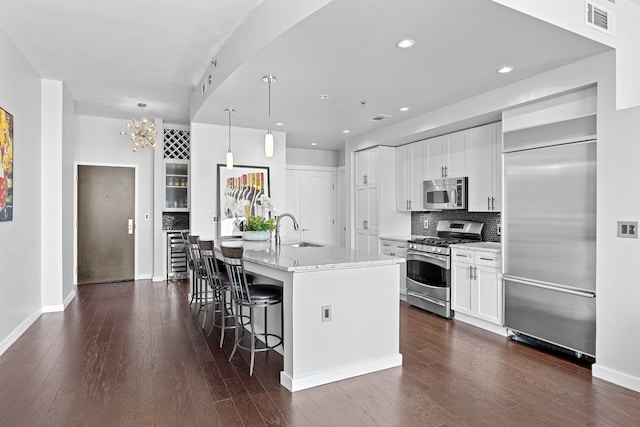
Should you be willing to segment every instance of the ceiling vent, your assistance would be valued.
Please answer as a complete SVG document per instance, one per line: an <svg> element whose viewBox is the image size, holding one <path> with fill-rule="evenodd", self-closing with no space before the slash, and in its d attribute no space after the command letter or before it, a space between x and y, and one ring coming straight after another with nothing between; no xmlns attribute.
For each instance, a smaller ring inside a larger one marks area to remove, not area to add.
<svg viewBox="0 0 640 427"><path fill-rule="evenodd" d="M389 115L380 114L368 120L369 121L380 121L392 117Z"/></svg>
<svg viewBox="0 0 640 427"><path fill-rule="evenodd" d="M588 0L585 2L586 14L585 18L586 20L585 24L611 35L614 35L613 25L614 21L614 15L612 11L592 1Z"/></svg>

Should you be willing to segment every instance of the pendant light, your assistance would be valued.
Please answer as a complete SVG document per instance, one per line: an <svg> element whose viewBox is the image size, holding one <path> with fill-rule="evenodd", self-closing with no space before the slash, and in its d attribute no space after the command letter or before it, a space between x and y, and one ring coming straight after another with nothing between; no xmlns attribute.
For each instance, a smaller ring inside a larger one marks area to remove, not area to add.
<svg viewBox="0 0 640 427"><path fill-rule="evenodd" d="M229 116L228 121L228 129L229 133L228 144L228 150L226 154L226 166L228 170L234 169L233 168L233 154L231 150L231 113L236 111L234 109L230 108L226 109L225 110L226 113L227 111Z"/></svg>
<svg viewBox="0 0 640 427"><path fill-rule="evenodd" d="M268 96L268 130L265 136L265 157L273 157L274 151L274 138L271 129L270 119L271 115L271 84L276 82L275 76L267 75L262 78L263 82L268 83L268 89L269 87Z"/></svg>

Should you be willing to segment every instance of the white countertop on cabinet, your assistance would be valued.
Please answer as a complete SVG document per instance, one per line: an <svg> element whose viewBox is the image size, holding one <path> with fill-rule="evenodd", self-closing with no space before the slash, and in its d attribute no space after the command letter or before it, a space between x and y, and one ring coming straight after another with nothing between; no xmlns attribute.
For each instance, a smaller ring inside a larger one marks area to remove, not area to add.
<svg viewBox="0 0 640 427"><path fill-rule="evenodd" d="M333 246L309 247L293 247L294 241L287 241L277 248L273 240L263 241L245 241L238 239L221 239L215 243L224 246L244 246L244 256L245 260L268 267L291 272L314 271L335 269L358 268L380 265L398 264L404 262L404 258L390 256L378 254L365 255L351 249Z"/></svg>
<svg viewBox="0 0 640 427"><path fill-rule="evenodd" d="M496 252L501 252L501 247L502 247L500 242L471 242L469 243L461 243L452 245L453 249L454 248L475 249Z"/></svg>
<svg viewBox="0 0 640 427"><path fill-rule="evenodd" d="M380 239L396 241L401 242L408 242L410 239L411 241L411 236L379 236Z"/></svg>

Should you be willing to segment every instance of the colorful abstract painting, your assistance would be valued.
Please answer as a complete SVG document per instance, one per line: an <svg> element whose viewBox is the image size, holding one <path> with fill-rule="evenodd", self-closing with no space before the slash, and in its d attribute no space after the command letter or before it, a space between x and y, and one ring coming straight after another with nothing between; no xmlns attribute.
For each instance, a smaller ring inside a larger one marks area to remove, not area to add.
<svg viewBox="0 0 640 427"><path fill-rule="evenodd" d="M13 218L13 116L0 107L0 221L11 221Z"/></svg>

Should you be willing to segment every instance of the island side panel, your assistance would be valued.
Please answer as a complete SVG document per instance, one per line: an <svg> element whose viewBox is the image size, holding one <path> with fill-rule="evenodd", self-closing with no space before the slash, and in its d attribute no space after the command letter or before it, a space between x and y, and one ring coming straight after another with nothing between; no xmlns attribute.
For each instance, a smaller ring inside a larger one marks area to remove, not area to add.
<svg viewBox="0 0 640 427"><path fill-rule="evenodd" d="M310 272L294 272L291 293L291 305L286 311L293 317L286 319L291 330L287 337L285 355L292 358L285 361L285 371L282 383L293 391L395 366L401 365L402 357L399 351L399 264L391 264L358 268L332 269ZM322 306L331 306L331 320L323 321Z"/></svg>

